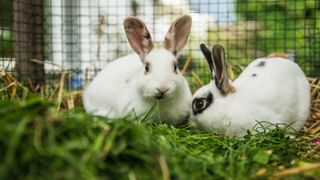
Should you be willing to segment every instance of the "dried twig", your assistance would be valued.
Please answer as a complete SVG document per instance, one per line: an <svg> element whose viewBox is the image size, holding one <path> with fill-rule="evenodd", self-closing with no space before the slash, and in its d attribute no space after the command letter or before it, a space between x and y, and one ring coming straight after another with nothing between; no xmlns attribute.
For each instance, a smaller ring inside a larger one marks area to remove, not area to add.
<svg viewBox="0 0 320 180"><path fill-rule="evenodd" d="M186 72L188 71L191 61L191 56L188 56L185 62L181 72L182 72L182 74L188 73Z"/></svg>
<svg viewBox="0 0 320 180"><path fill-rule="evenodd" d="M66 73L65 73L63 70L60 78L59 87L57 101L57 110L61 109L60 108L63 97L64 83Z"/></svg>
<svg viewBox="0 0 320 180"><path fill-rule="evenodd" d="M27 90L29 89L24 86L18 81L14 78L8 73L5 70L5 69L0 68L0 74L1 78L4 82L4 85L8 87L7 91L9 88L13 88L11 90L11 99L15 99L17 94L17 88L19 88L23 90L24 94L24 97L29 91ZM14 83L14 85L11 85L9 84ZM10 87L7 86L10 85Z"/></svg>
<svg viewBox="0 0 320 180"><path fill-rule="evenodd" d="M200 87L204 86L204 83L198 75L193 71L191 73L197 85Z"/></svg>
<svg viewBox="0 0 320 180"><path fill-rule="evenodd" d="M59 68L60 69L62 70L60 71L64 71L63 65L62 67L61 65L46 61L39 60L35 59L33 59L29 61L40 64L48 64Z"/></svg>
<svg viewBox="0 0 320 180"><path fill-rule="evenodd" d="M169 169L165 160L163 156L159 153L157 153L156 157L159 163L161 171L163 176L162 179L165 180L170 180L170 176Z"/></svg>
<svg viewBox="0 0 320 180"><path fill-rule="evenodd" d="M280 177L285 176L292 175L300 173L307 171L308 171L320 168L320 163L314 163L316 164L311 164L305 165L302 167L296 167L288 169L283 170L273 174L274 177Z"/></svg>
<svg viewBox="0 0 320 180"><path fill-rule="evenodd" d="M7 85L0 89L0 92L5 91L11 87L16 86L16 82L11 82L11 83Z"/></svg>

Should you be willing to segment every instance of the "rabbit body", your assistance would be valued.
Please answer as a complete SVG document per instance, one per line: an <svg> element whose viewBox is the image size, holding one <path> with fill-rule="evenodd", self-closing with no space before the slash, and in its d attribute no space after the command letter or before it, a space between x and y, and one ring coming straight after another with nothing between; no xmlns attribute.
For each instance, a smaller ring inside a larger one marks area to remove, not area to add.
<svg viewBox="0 0 320 180"><path fill-rule="evenodd" d="M110 118L122 118L130 115L139 116L149 111L158 103L158 107L155 108L154 120L159 123L159 121L175 125L182 124L188 118L189 114L190 105L192 98L191 92L188 86L188 83L180 73L172 75L167 73L169 64L174 57L171 53L163 49L154 49L145 58L151 57L152 64L157 68L158 72L145 76L144 67L139 57L136 53L131 54L118 59L108 64L94 79L84 92L84 106L87 111L93 114ZM157 86L157 83L161 83L170 88L168 95L165 99L158 100L152 97L156 92L154 87Z"/></svg>
<svg viewBox="0 0 320 180"><path fill-rule="evenodd" d="M291 124L293 129L300 130L303 126L309 115L310 101L310 86L303 72L296 63L290 60L277 57L272 58L259 58L254 61L241 73L239 77L232 82L229 80L230 86L236 90L226 94L222 93L216 85L216 79L198 90L194 95L194 99L205 98L211 93L213 97L212 103L199 113L194 113L194 121L200 128L211 129L215 129L231 135L244 135L248 129L252 129L257 123L257 121L265 121L274 124L280 123ZM197 105L193 104L193 108Z"/></svg>
<svg viewBox="0 0 320 180"><path fill-rule="evenodd" d="M163 47L159 48L153 48L154 46L149 32L145 24L139 18L133 17L126 18L123 23L128 41L135 52L110 63L98 74L84 91L83 96L83 103L86 111L93 114L110 118L122 118L133 115L135 117L151 114L151 119L154 122L162 122L174 125L180 125L188 120L191 111L189 111L192 98L191 92L187 83L177 67L178 61L178 56L186 43L191 27L192 20L190 15L182 15L172 23L164 39Z"/></svg>
<svg viewBox="0 0 320 180"><path fill-rule="evenodd" d="M103 116L107 116L111 118L114 118L120 115L126 115L131 110L132 104L130 102L133 98L138 97L131 92L134 87L135 89L135 78L141 70L139 69L143 68L141 63L137 54L130 54L128 55L113 61L106 66L93 80L90 84L84 91L84 106L87 111L91 112L96 115ZM138 100L133 102L138 103Z"/></svg>

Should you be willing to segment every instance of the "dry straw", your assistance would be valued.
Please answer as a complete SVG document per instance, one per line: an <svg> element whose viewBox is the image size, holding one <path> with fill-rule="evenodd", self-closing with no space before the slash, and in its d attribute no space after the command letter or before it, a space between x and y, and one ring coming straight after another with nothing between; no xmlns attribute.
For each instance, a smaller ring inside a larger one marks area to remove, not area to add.
<svg viewBox="0 0 320 180"><path fill-rule="evenodd" d="M318 138L320 135L320 79L318 78L308 78L311 88L311 98L312 98L310 111L310 115L309 119L305 125L304 130L305 133L316 135Z"/></svg>

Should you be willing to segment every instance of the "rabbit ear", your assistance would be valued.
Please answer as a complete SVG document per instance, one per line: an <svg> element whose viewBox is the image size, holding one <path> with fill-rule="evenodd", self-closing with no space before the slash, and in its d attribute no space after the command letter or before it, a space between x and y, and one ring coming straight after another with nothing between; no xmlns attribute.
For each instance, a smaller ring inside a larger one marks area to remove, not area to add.
<svg viewBox="0 0 320 180"><path fill-rule="evenodd" d="M211 72L211 74L213 73L214 69L213 61L211 52L204 43L201 43L200 45L200 49L202 53L205 57L205 58L207 61L209 68Z"/></svg>
<svg viewBox="0 0 320 180"><path fill-rule="evenodd" d="M187 15L182 15L173 22L167 33L165 37L164 44L164 48L168 50L177 56L181 50L182 50L185 45L187 41L188 37L191 27L192 21L191 16Z"/></svg>
<svg viewBox="0 0 320 180"><path fill-rule="evenodd" d="M145 24L139 19L135 17L129 17L125 19L123 24L124 26L128 41L133 49L140 57L143 60L146 54L150 52L152 50L153 46L152 40L149 32Z"/></svg>
<svg viewBox="0 0 320 180"><path fill-rule="evenodd" d="M221 93L226 95L227 94L235 92L235 88L231 85L229 81L228 74L227 66L225 60L225 53L224 49L221 45L217 44L212 49L212 57L214 66L215 76L215 83L217 87L220 91Z"/></svg>

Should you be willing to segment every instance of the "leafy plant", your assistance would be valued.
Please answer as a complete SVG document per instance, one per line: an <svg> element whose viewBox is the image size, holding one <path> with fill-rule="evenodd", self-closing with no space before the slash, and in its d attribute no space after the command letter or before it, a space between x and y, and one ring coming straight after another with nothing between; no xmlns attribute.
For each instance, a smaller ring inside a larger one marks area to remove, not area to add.
<svg viewBox="0 0 320 180"><path fill-rule="evenodd" d="M283 52L292 53L295 55L295 59L309 76L316 76L320 70L320 47L319 43L320 37L320 21L318 20L320 13L320 3L316 0L299 0L289 1L287 0L271 1L241 0L237 0L236 5L236 11L238 15L238 19L248 22L255 22L256 25L255 34L246 41L253 42L259 51L263 51L267 54L275 52Z"/></svg>

